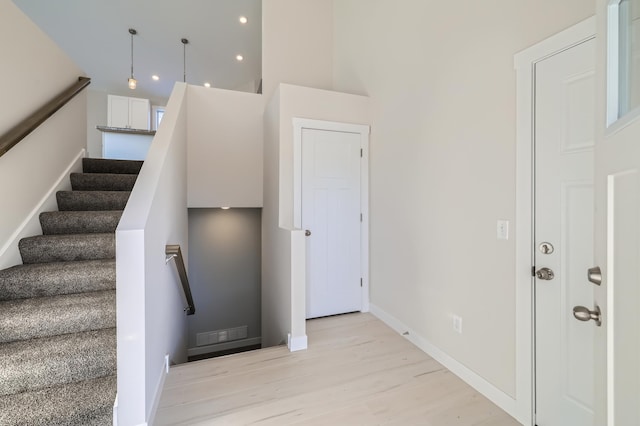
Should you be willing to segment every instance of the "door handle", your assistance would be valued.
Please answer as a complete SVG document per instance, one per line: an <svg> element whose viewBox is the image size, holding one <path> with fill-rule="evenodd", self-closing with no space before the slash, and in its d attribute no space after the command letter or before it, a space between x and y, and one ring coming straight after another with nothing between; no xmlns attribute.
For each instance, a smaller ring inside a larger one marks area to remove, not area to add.
<svg viewBox="0 0 640 426"><path fill-rule="evenodd" d="M587 321L594 320L599 328L602 324L601 317L601 311L599 307L595 304L593 312L587 308L583 306L575 306L573 309L573 315L577 320L582 321Z"/></svg>
<svg viewBox="0 0 640 426"><path fill-rule="evenodd" d="M549 268L544 267L544 268L539 269L536 273L537 278L541 280L553 280L555 276L553 271Z"/></svg>
<svg viewBox="0 0 640 426"><path fill-rule="evenodd" d="M600 267L597 266L592 268L588 269L588 281L589 281L594 284L600 286L602 282L602 273Z"/></svg>
<svg viewBox="0 0 640 426"><path fill-rule="evenodd" d="M309 237L310 235L311 237L311 231L309 230L305 230L305 236Z"/></svg>

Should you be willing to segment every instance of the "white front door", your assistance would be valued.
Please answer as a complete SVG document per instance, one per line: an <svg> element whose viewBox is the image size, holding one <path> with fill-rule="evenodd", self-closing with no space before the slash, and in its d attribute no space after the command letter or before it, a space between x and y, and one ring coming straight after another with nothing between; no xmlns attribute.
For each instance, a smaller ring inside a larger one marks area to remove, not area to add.
<svg viewBox="0 0 640 426"><path fill-rule="evenodd" d="M537 426L594 426L593 414L594 392L594 328L591 324L575 320L572 308L577 305L592 306L592 285L586 280L586 270L593 265L593 207L594 203L593 164L595 137L593 119L595 115L595 40L591 39L536 63L535 68L535 198L534 258L536 271L535 286L535 360L536 392L535 417Z"/></svg>
<svg viewBox="0 0 640 426"><path fill-rule="evenodd" d="M640 123L640 0L598 0L598 9L601 25L598 30L598 39L601 40L598 59L602 80L597 101L603 106L597 117L600 131L596 148L596 264L602 268L603 280L601 286L594 286L595 303L602 311L602 326L598 327L591 322L596 334L596 362L606 364L606 369L598 369L596 373L596 425L601 426L635 426L640 424ZM605 75L609 84L605 92ZM605 116L610 125L605 129Z"/></svg>
<svg viewBox="0 0 640 426"><path fill-rule="evenodd" d="M307 265L306 318L313 318L362 310L361 237L361 134L355 133L302 128L302 180L301 184L302 228L308 230L307 247Z"/></svg>

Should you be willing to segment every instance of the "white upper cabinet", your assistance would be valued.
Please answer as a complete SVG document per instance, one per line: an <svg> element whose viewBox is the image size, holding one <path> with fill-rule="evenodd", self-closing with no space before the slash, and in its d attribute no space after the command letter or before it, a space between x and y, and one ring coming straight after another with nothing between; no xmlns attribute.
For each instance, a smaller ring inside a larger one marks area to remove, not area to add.
<svg viewBox="0 0 640 426"><path fill-rule="evenodd" d="M150 129L150 101L147 99L126 97L113 95L108 95L108 126L118 128L126 128L148 130Z"/></svg>

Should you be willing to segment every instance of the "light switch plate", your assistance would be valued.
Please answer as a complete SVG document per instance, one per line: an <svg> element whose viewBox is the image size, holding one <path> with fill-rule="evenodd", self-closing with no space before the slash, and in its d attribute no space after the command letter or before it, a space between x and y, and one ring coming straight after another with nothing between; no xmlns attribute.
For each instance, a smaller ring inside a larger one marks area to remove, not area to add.
<svg viewBox="0 0 640 426"><path fill-rule="evenodd" d="M509 221L507 220L498 220L497 223L497 239L502 240L508 240L509 238Z"/></svg>

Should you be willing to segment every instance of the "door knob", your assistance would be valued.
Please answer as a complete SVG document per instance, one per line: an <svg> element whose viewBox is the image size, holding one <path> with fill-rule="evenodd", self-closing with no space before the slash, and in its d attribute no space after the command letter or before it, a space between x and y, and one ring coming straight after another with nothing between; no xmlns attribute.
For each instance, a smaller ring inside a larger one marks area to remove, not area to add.
<svg viewBox="0 0 640 426"><path fill-rule="evenodd" d="M602 273L600 267L597 266L592 268L588 269L588 280L592 283L597 285L601 285L602 281Z"/></svg>
<svg viewBox="0 0 640 426"><path fill-rule="evenodd" d="M536 274L537 278L541 280L553 280L555 276L553 271L550 269L545 267L540 269L536 272Z"/></svg>
<svg viewBox="0 0 640 426"><path fill-rule="evenodd" d="M311 236L311 231L309 230L305 230L305 236Z"/></svg>
<svg viewBox="0 0 640 426"><path fill-rule="evenodd" d="M587 308L583 306L575 306L573 309L573 315L577 320L582 321L587 321L594 320L598 327L602 325L601 316L601 311L599 306L595 305L593 312Z"/></svg>

